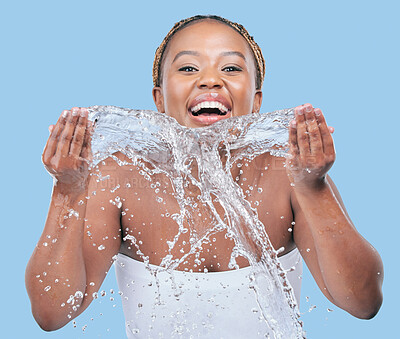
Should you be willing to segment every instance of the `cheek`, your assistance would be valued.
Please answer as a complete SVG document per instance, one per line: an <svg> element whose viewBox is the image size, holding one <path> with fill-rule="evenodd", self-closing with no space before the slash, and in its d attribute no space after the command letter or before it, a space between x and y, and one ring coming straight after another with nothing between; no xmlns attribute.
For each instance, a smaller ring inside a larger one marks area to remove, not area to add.
<svg viewBox="0 0 400 339"><path fill-rule="evenodd" d="M249 86L238 86L233 90L235 91L236 103L240 109L241 110L240 114L244 114L251 113L252 111L254 93L255 93L254 89Z"/></svg>
<svg viewBox="0 0 400 339"><path fill-rule="evenodd" d="M177 101L179 98L179 86L172 81L167 81L163 84L165 85L164 95L165 105L168 107L173 107L176 103L177 105Z"/></svg>

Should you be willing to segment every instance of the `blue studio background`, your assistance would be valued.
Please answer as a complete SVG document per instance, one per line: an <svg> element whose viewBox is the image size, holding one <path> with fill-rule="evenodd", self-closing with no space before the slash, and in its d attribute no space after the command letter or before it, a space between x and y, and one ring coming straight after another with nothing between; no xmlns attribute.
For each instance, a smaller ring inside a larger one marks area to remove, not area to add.
<svg viewBox="0 0 400 339"><path fill-rule="evenodd" d="M2 229L1 256L3 264L1 284L1 338L124 338L124 321L120 299L109 291L118 290L112 270L101 289L107 291L75 323L53 333L43 332L33 320L24 284L24 269L44 225L53 182L41 164L41 154L48 136L48 125L54 123L63 109L75 106L114 105L123 107L155 109L151 95L152 83L151 70L155 49L175 22L194 14L218 14L243 24L255 38L263 50L267 66L262 112L291 107L308 102L322 109L330 125L335 127L336 162L330 173L339 189L355 225L380 253L385 266L384 303L378 315L370 321L358 320L329 303L319 290L308 272L304 274L301 307L302 318L309 338L395 338L399 298L396 286L399 279L397 254L399 227L397 217L399 184L398 180L399 72L399 6L397 1L338 0L334 1L303 0L269 1L163 1L139 2L131 0L100 1L40 1L16 0L0 2L1 66L0 84L2 131L0 135L2 159L1 173L3 194L1 200Z"/></svg>

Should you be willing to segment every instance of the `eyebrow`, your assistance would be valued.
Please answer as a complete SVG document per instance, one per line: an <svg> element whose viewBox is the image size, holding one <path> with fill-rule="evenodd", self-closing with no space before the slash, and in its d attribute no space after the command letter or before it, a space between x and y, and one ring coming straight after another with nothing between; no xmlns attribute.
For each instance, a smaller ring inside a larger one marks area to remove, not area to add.
<svg viewBox="0 0 400 339"><path fill-rule="evenodd" d="M246 61L246 58L245 57L241 52L237 51L226 51L228 52L224 52L219 55L224 56L229 56L234 55L238 56L242 58Z"/></svg>
<svg viewBox="0 0 400 339"><path fill-rule="evenodd" d="M191 55L198 56L201 54L195 51L185 50L183 51L182 51L178 53L177 53L172 62L173 63L180 57L184 55Z"/></svg>
<svg viewBox="0 0 400 339"><path fill-rule="evenodd" d="M189 55L200 56L200 53L196 51L186 50L185 50L178 53L177 53L172 62L173 63L180 57L184 55ZM226 51L228 52L223 52L219 55L222 56L228 56L235 55L240 57L246 61L246 59L244 55L241 52L237 51Z"/></svg>

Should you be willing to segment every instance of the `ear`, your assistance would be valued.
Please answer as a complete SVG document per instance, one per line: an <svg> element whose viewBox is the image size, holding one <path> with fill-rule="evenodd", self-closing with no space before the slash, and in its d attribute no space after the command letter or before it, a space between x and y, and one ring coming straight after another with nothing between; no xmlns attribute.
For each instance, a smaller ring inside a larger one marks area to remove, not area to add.
<svg viewBox="0 0 400 339"><path fill-rule="evenodd" d="M262 100L262 91L260 90L256 90L256 92L254 98L253 104L253 108L252 112L255 113L259 113L261 108Z"/></svg>
<svg viewBox="0 0 400 339"><path fill-rule="evenodd" d="M165 113L164 100L162 89L161 87L154 87L152 91L153 99L158 111L158 112Z"/></svg>

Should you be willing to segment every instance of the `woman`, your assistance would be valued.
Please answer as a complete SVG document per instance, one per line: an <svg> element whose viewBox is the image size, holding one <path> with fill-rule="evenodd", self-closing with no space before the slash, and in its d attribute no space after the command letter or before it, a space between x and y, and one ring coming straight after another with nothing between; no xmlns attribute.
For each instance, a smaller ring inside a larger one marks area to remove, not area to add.
<svg viewBox="0 0 400 339"><path fill-rule="evenodd" d="M50 128L51 133L43 154L43 161L48 171L55 178L51 203L44 231L27 267L26 280L34 317L44 330L57 330L86 309L107 274L114 256L119 253L122 266L136 265L134 269L118 275L125 286L124 274L139 274L140 264L145 257L152 265L160 265L167 254L178 257L189 250L189 235L181 234L171 250L166 242L177 234L177 223L165 217L166 211L171 215L179 211L169 180L161 175L152 179L160 185L163 204L156 204L151 184L144 182L135 165L128 170L117 165L113 159L108 159L100 165L100 173L110 182L143 182L139 185L125 185L115 193L113 189L99 189L96 175L90 175L86 160L91 158L90 139L92 128L85 109L74 108L63 112L56 125ZM274 248L283 248L281 260L300 253L321 290L330 301L356 317L369 319L376 314L382 302L383 267L378 253L356 230L349 217L337 190L327 173L335 158L333 141L320 109L305 104L297 107L289 129L290 156L280 161L268 154L257 159L258 163L239 173L239 169L232 169L232 175L240 185L247 187L256 182L261 191L245 197L251 202L263 200L257 208L259 219L264 225ZM265 72L264 60L258 46L242 26L216 16L197 16L182 21L174 26L157 51L153 71L153 96L157 109L176 119L181 125L189 127L203 127L220 120L259 111L262 100L261 88ZM234 244L223 232L215 233L213 241L202 246L201 261L197 255L190 256L178 266L179 271L224 272L229 270L228 266ZM240 328L248 334L251 327L248 318L239 307L230 311L230 317L225 324L219 322L208 334L224 333L230 337L241 337ZM140 313L143 304L136 313L124 302L128 335L142 333ZM195 335L201 332L193 326L189 313L184 316L186 334ZM155 320L146 324L146 330L160 331L159 318L155 312ZM200 232L208 225L203 214L194 221ZM235 260L241 269L249 265L243 256ZM123 153L116 153L118 159L130 161ZM260 176L260 168L275 166ZM150 311L146 310L145 317L150 318ZM115 204L117 196L121 204Z"/></svg>

